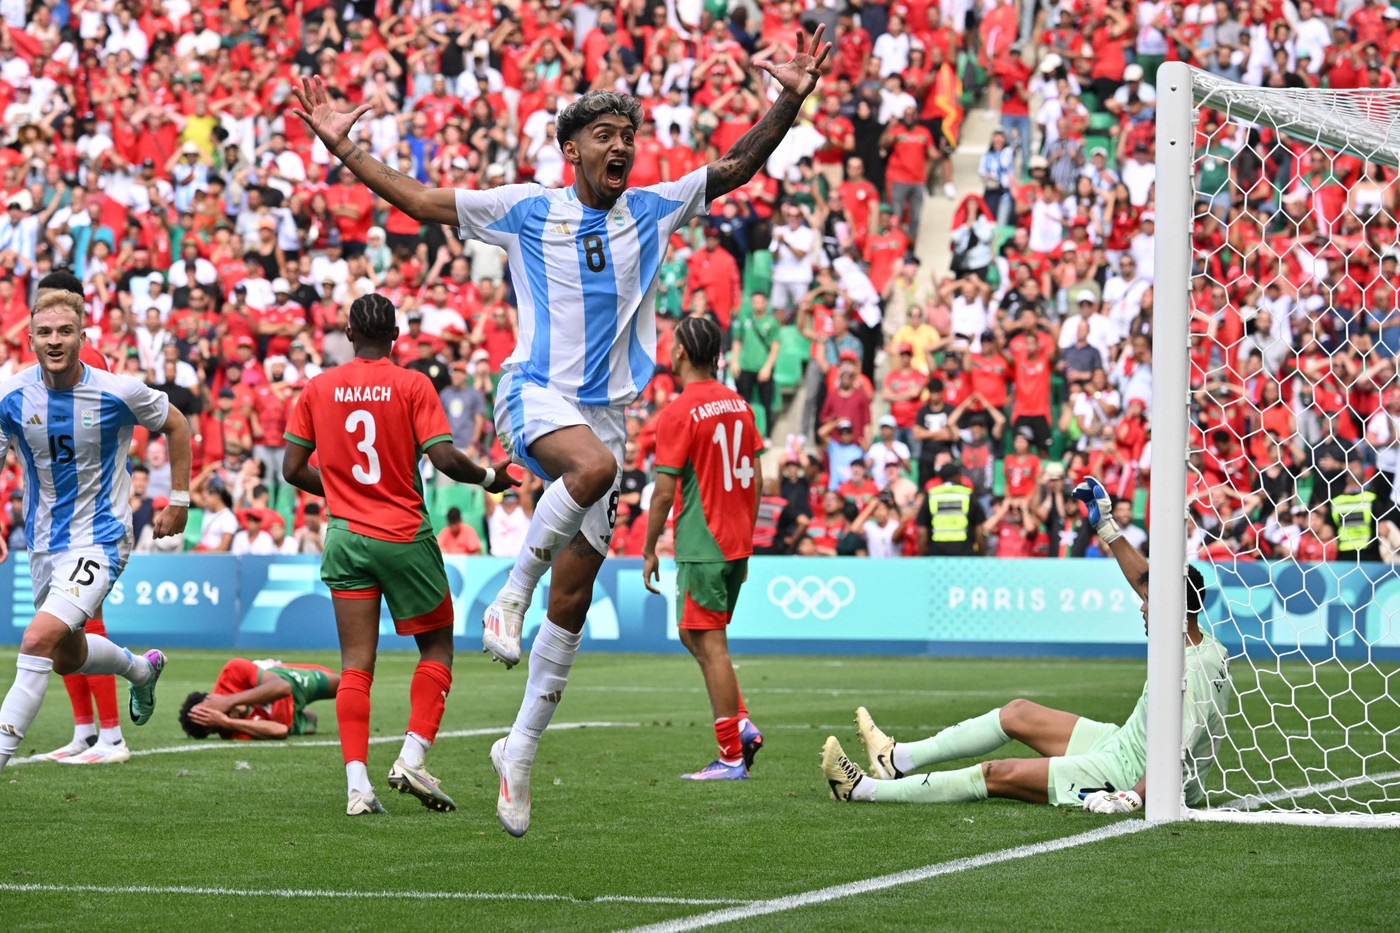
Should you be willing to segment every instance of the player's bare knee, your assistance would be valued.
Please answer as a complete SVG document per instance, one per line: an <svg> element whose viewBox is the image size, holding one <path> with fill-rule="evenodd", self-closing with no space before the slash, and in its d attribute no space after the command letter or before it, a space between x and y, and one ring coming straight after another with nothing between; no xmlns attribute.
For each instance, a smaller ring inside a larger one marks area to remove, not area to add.
<svg viewBox="0 0 1400 933"><path fill-rule="evenodd" d="M612 488L619 474L619 470L616 460L604 449L602 456L589 458L565 475L564 480L570 494L580 506L590 506L606 496Z"/></svg>
<svg viewBox="0 0 1400 933"><path fill-rule="evenodd" d="M1013 738L1022 731L1035 704L1023 698L1016 698L1003 705L999 712L999 720L1003 731L1009 736Z"/></svg>

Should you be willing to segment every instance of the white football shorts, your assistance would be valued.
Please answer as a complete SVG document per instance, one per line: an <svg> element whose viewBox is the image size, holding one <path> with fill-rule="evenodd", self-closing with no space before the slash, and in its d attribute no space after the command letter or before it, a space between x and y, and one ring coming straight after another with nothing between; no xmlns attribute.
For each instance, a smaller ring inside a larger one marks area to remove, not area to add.
<svg viewBox="0 0 1400 933"><path fill-rule="evenodd" d="M63 621L74 631L80 630L95 614L122 571L129 553L129 548L124 542L120 544L78 547L56 552L33 553L29 557L35 609L54 615Z"/></svg>
<svg viewBox="0 0 1400 933"><path fill-rule="evenodd" d="M626 431L625 411L622 407L584 405L553 390L525 380L515 373L506 373L497 387L494 416L497 433L503 448L514 462L528 468L547 483L555 481L528 453L528 447L541 437L558 430L577 425L587 426L612 453L619 466L611 490L588 510L581 529L590 545L601 554L607 555L613 531L620 494L621 468L625 451Z"/></svg>

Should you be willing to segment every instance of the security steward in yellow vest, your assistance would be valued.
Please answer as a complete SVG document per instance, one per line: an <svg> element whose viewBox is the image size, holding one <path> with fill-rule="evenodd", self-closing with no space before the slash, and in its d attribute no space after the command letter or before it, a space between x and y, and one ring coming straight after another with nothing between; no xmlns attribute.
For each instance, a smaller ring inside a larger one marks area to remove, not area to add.
<svg viewBox="0 0 1400 933"><path fill-rule="evenodd" d="M962 476L960 466L956 462L943 465L938 472L941 483L928 489L919 508L919 536L922 554L933 556L971 556L982 551L982 534L981 527L986 520L985 514L970 485Z"/></svg>
<svg viewBox="0 0 1400 933"><path fill-rule="evenodd" d="M1377 494L1366 489L1353 471L1348 477L1347 484L1342 494L1333 496L1330 503L1333 523L1337 534L1338 559L1349 559L1374 562L1382 560L1376 530L1377 517L1375 513Z"/></svg>

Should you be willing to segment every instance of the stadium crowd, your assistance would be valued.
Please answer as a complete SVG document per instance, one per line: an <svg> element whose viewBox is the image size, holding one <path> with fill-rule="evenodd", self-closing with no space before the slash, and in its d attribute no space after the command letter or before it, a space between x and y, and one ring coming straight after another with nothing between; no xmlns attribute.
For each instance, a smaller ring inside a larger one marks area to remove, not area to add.
<svg viewBox="0 0 1400 933"><path fill-rule="evenodd" d="M780 474L766 478L757 539L759 553L1095 555L1095 538L1068 491L1091 472L1116 496L1119 525L1141 547L1149 459L1154 239L1154 75L1161 62L1182 59L1225 78L1270 88L1394 86L1400 11L1375 0L1214 2L884 3L710 0L468 3L455 0L194 4L184 0L3 0L0 4L0 377L30 362L27 309L41 276L68 267L85 287L92 341L116 370L158 385L195 424L197 525L186 542L154 542L146 528L170 486L164 448L139 432L132 449L138 549L318 552L324 509L281 483L282 430L306 380L351 356L343 328L349 302L371 289L390 297L402 315L395 355L439 388L458 447L496 457L492 396L517 328L503 251L409 219L363 188L286 109L294 80L314 72L347 104L370 103L356 139L392 167L432 185L483 188L523 181L568 186L573 176L554 139L556 113L583 90L608 86L634 93L645 105L631 184L675 179L728 149L768 106L753 56L787 57L798 24L827 23L836 51L811 107L762 173L668 243L657 290L659 374L632 409L615 552L641 554L657 413L678 390L665 368L674 324L685 315L713 315L729 341L728 378L755 403L761 430L770 433L794 390L803 397L799 432L778 439ZM1400 393L1392 386L1400 334L1393 172L1205 113L1199 129L1192 342L1192 549L1221 558L1387 556L1395 553L1390 488L1400 457ZM445 552L511 555L519 548L539 480L496 500L428 478L426 488ZM950 267L934 268L915 251L927 200L951 200ZM1 482L12 545L22 544L21 473L12 453ZM969 106L1000 115L990 140L959 138ZM981 146L975 188L955 186L952 154Z"/></svg>

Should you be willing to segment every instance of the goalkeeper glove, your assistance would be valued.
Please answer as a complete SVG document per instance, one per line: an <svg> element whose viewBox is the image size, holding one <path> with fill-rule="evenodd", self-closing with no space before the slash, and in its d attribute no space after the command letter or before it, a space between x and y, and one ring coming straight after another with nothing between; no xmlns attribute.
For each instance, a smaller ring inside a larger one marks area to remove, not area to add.
<svg viewBox="0 0 1400 933"><path fill-rule="evenodd" d="M1141 809L1142 801L1139 795L1133 791L1118 792L1110 790L1098 790L1081 794L1084 811L1102 814L1123 814L1135 812Z"/></svg>
<svg viewBox="0 0 1400 933"><path fill-rule="evenodd" d="M1096 478L1090 476L1075 487L1072 496L1087 505L1089 521L1096 527L1098 537L1105 546L1109 545L1120 536L1120 530L1112 515L1112 501L1106 490Z"/></svg>

